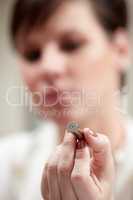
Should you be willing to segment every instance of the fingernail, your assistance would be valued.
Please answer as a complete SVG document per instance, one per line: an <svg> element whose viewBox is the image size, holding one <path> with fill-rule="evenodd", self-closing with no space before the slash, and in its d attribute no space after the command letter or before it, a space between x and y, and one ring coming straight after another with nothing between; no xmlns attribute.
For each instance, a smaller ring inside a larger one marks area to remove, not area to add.
<svg viewBox="0 0 133 200"><path fill-rule="evenodd" d="M98 134L93 131L89 128L84 128L84 132L91 136L96 137L98 137Z"/></svg>
<svg viewBox="0 0 133 200"><path fill-rule="evenodd" d="M93 131L91 135L94 137L98 137L98 134L94 132Z"/></svg>
<svg viewBox="0 0 133 200"><path fill-rule="evenodd" d="M74 135L66 130L65 131L64 140L63 138L64 142L66 140L74 140L75 139Z"/></svg>

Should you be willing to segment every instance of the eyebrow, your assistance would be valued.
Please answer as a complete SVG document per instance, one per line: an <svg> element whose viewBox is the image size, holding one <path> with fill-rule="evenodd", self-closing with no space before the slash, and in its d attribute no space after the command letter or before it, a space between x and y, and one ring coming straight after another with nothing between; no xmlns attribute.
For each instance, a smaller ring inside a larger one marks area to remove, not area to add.
<svg viewBox="0 0 133 200"><path fill-rule="evenodd" d="M26 37L22 36L23 38L21 41L22 43L23 39L25 40L25 45L23 45L23 49L25 49L25 47L29 46L30 49L31 46L36 47L37 47L40 42L38 42L41 38L42 36L45 41L44 37L46 37L43 35L46 35L41 33L41 31L39 35L38 33L40 32L38 30L37 33L33 31L34 32L29 33L28 37L25 38ZM78 38L85 39L85 37L83 33L81 32L83 31L72 29L70 30L64 30L60 31L57 33L57 37L56 38L60 40L60 39L64 39L68 38L68 39L73 37L75 40L75 36L78 36ZM42 31L43 33L43 30Z"/></svg>
<svg viewBox="0 0 133 200"><path fill-rule="evenodd" d="M59 38L61 36L63 38L69 37L67 38L74 36L76 36L85 37L85 33L84 35L81 31L75 30L71 30L67 31L67 30L59 33Z"/></svg>

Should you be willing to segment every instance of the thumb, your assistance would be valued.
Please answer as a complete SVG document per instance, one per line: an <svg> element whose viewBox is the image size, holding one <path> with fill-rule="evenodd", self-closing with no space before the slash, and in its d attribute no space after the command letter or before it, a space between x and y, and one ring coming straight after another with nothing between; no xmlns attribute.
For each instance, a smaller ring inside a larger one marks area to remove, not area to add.
<svg viewBox="0 0 133 200"><path fill-rule="evenodd" d="M87 128L85 128L84 131L84 135L86 142L88 145L92 150L93 156L93 160L92 165L95 171L97 176L101 179L104 179L102 178L109 180L113 178L114 170L114 164L112 152L111 145L109 140L108 137L103 134L98 133L94 133L94 132Z"/></svg>

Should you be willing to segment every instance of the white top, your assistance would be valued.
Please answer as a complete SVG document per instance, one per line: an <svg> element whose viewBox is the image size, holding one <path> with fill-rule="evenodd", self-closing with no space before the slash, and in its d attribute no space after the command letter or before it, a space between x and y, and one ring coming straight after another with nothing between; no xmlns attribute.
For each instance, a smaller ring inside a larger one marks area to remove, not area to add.
<svg viewBox="0 0 133 200"><path fill-rule="evenodd" d="M127 120L126 129L127 135L125 143L125 146L115 155L116 165L117 166L116 171L116 183L114 189L115 187L115 199L118 200L133 200L133 122L130 118L130 120Z"/></svg>
<svg viewBox="0 0 133 200"><path fill-rule="evenodd" d="M41 200L40 184L42 173L45 163L48 159L51 153L53 152L56 145L56 125L50 122L46 122L48 123L40 127L32 133L27 133L15 134L7 138L2 138L0 142L0 200Z"/></svg>
<svg viewBox="0 0 133 200"><path fill-rule="evenodd" d="M2 138L0 141L0 200L41 200L40 184L41 180L42 173L45 163L50 155L54 150L57 143L57 137L56 133L58 130L54 123L48 121L47 123L32 133L28 133L14 134L13 136L6 138ZM117 169L115 191L116 195L114 200L133 200L133 194L132 190L133 184L133 124L130 120L127 123L127 139L126 144L122 151L118 152L116 156L117 164Z"/></svg>

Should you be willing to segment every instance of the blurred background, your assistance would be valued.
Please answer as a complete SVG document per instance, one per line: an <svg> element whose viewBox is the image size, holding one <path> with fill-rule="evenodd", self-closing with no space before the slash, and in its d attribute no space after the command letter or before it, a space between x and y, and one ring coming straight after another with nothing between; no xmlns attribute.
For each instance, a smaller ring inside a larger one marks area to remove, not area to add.
<svg viewBox="0 0 133 200"><path fill-rule="evenodd" d="M7 99L9 96L7 95L11 87L11 86L16 87L10 94L11 101L15 104L17 104L19 100L20 94L18 89L16 88L20 87L23 88L24 86L19 72L19 68L17 65L16 57L15 53L12 48L10 43L9 32L9 24L10 20L11 10L14 0L0 0L0 136L2 136L6 134L10 134L13 132L17 132L24 130L28 130L32 129L36 126L37 118L36 116L32 114L26 106L22 106L20 105L16 106L12 106L8 103ZM126 106L125 108L128 114L129 113L132 117L133 113L133 83L132 85L133 79L133 67L131 63L128 74L128 92L126 96ZM130 35L132 41L133 39L133 29L131 25L131 19L130 22ZM130 15L132 15L132 7L133 1L129 0Z"/></svg>
<svg viewBox="0 0 133 200"><path fill-rule="evenodd" d="M14 51L10 43L9 32L9 28L10 18L12 6L14 1L12 0L0 0L0 134L1 136L13 132L24 130L28 130L34 127L35 125L35 121L36 121L33 116L28 110L25 105L23 106L17 105L20 100L20 96L18 88L21 87L22 89L24 88L22 79L21 79L19 71L19 67L17 65L16 56ZM16 104L17 106L10 106L8 100L14 105ZM13 89L13 91L11 87L15 87Z"/></svg>

